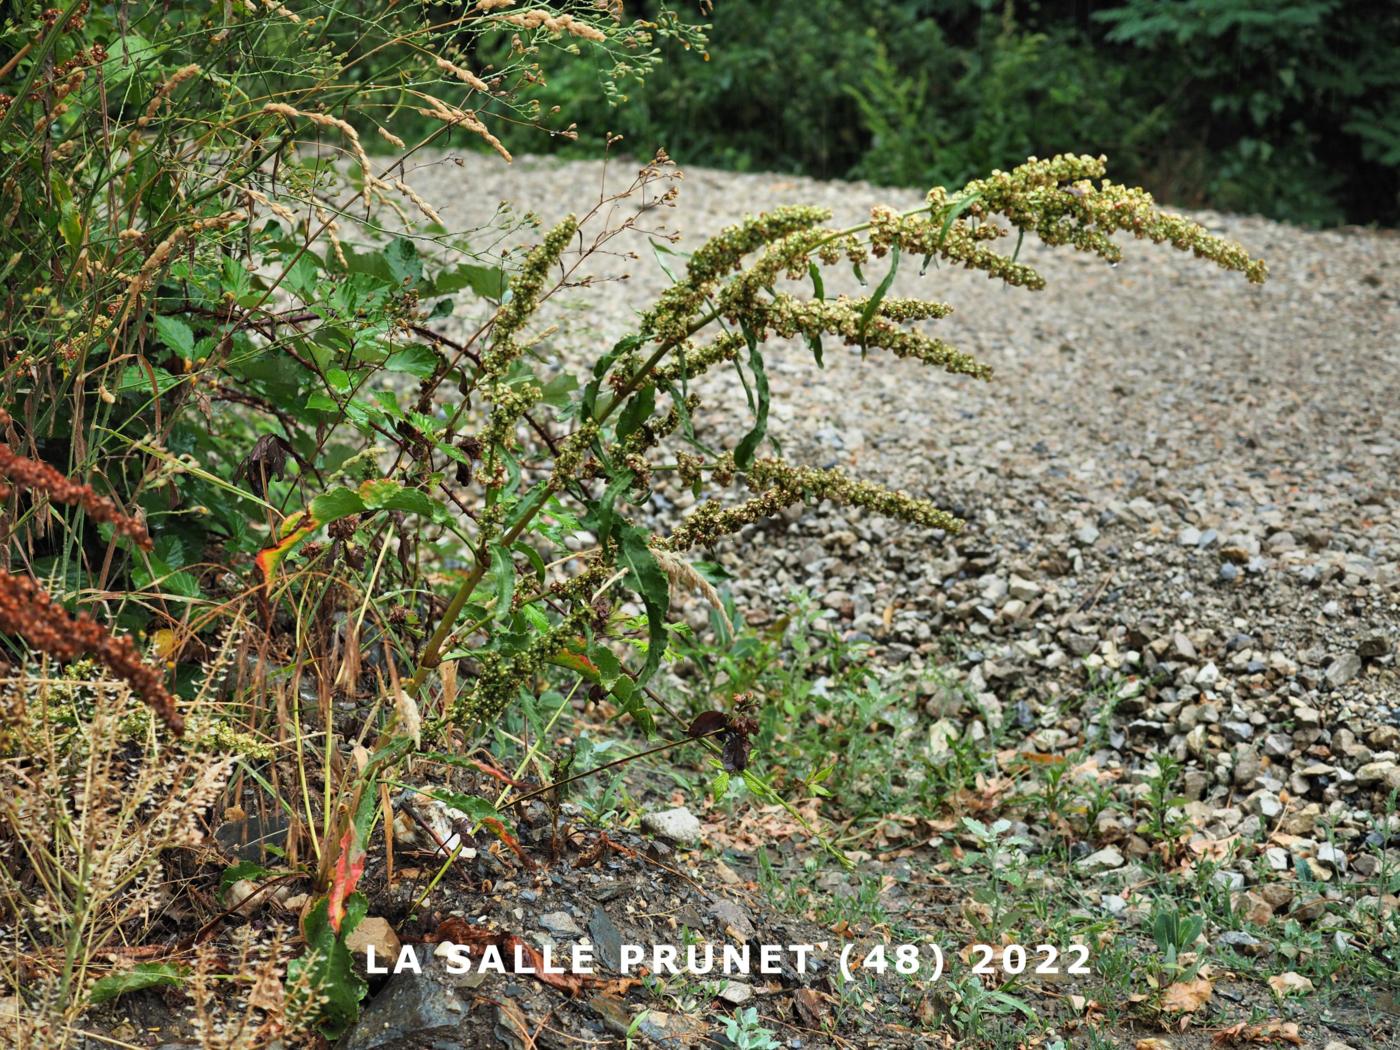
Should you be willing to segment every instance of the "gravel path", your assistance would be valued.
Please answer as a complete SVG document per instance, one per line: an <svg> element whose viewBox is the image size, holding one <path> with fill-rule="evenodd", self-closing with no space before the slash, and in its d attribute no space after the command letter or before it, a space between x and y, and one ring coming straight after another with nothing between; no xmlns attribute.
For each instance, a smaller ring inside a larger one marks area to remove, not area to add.
<svg viewBox="0 0 1400 1050"><path fill-rule="evenodd" d="M970 519L953 545L934 534L832 508L759 527L763 536L719 553L745 569L735 597L757 619L793 590L806 587L851 630L879 638L890 661L916 666L945 658L947 639L957 642L956 672L993 720L1014 719L1031 747L1048 752L1079 745L1093 710L1066 715L1061 699L1107 672L1115 711L1109 764L1171 751L1188 763L1186 790L1199 825L1217 837L1272 827L1306 837L1322 818L1344 845L1376 833L1368 818L1400 783L1400 685L1394 665L1400 615L1400 335L1400 239L1389 231L1305 231L1259 219L1201 213L1195 217L1268 261L1272 277L1262 288L1166 248L1132 243L1121 266L1026 242L1021 256L1046 274L1047 290L1027 293L963 271L902 271L891 294L923 294L955 305L937 332L996 367L990 384L947 375L876 352L868 360L830 343L826 371L817 371L805 346L775 344L768 355L774 401L770 432L794 461L846 469L930 497ZM484 224L506 198L550 223L567 211L585 212L599 196L601 165L523 158L510 168L469 153L453 164L429 157L410 179L454 227ZM828 205L840 224L862 220L873 202L912 208L921 194L793 177L689 169L665 221L688 249L742 215L788 202ZM632 236L638 260L605 259L599 274L631 273L555 304L556 344L566 361L591 359L667 281L641 235ZM706 378L709 436L730 439L748 424L735 377ZM688 494L661 492L660 514L688 507ZM636 168L615 160L608 186L622 189Z"/></svg>

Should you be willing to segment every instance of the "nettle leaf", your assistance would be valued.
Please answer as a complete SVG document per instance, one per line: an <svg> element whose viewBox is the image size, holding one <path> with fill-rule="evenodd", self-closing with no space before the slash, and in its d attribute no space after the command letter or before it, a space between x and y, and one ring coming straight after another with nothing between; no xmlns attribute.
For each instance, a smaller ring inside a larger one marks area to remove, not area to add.
<svg viewBox="0 0 1400 1050"><path fill-rule="evenodd" d="M467 288L480 297L497 302L504 298L509 282L507 273L499 268L470 263L462 263L438 274L431 283L427 294L434 296L451 294Z"/></svg>
<svg viewBox="0 0 1400 1050"><path fill-rule="evenodd" d="M749 364L754 377L755 424L735 448L734 461L738 469L745 470L752 466L757 448L765 436L770 402L769 386L760 345L754 333L745 325L744 334L749 346Z"/></svg>
<svg viewBox="0 0 1400 1050"><path fill-rule="evenodd" d="M173 964L149 962L136 965L132 970L111 974L96 981L89 994L89 1005L98 1005L112 1000L126 993L154 987L180 985L185 978L186 970Z"/></svg>
<svg viewBox="0 0 1400 1050"><path fill-rule="evenodd" d="M430 377L436 370L439 362L438 354L428 347L421 345L412 345L390 354L383 366L387 371L405 373L420 378Z"/></svg>
<svg viewBox="0 0 1400 1050"><path fill-rule="evenodd" d="M442 510L442 505L419 490L405 486L391 479L372 479L362 483L356 491L368 509L398 510L434 518Z"/></svg>
<svg viewBox="0 0 1400 1050"><path fill-rule="evenodd" d="M192 360L195 356L195 337L192 329L186 322L176 317L161 315L154 318L154 327L161 342L185 360Z"/></svg>
<svg viewBox="0 0 1400 1050"><path fill-rule="evenodd" d="M493 544L490 550L490 561L492 577L494 582L494 595L496 600L495 613L497 619L504 619L510 616L512 599L514 595L516 574L513 559L509 550L498 544Z"/></svg>
<svg viewBox="0 0 1400 1050"><path fill-rule="evenodd" d="M309 512L319 526L355 514L362 513L369 508L364 499L354 491L342 485L312 499Z"/></svg>
<svg viewBox="0 0 1400 1050"><path fill-rule="evenodd" d="M174 375L163 368L154 368L150 371L138 365L125 367L116 385L116 391L120 393L138 393L150 395L156 393L163 395L183 382L182 378Z"/></svg>
<svg viewBox="0 0 1400 1050"><path fill-rule="evenodd" d="M394 284L400 286L417 284L423 276L423 263L416 246L413 241L403 237L397 237L383 250L383 256L387 264Z"/></svg>
<svg viewBox="0 0 1400 1050"><path fill-rule="evenodd" d="M646 611L649 635L647 657L642 671L636 679L640 685L659 667L667 645L666 618L669 612L670 598L669 581L649 545L650 535L646 530L630 524L622 524L617 529L620 564L628 570L627 584L641 596Z"/></svg>

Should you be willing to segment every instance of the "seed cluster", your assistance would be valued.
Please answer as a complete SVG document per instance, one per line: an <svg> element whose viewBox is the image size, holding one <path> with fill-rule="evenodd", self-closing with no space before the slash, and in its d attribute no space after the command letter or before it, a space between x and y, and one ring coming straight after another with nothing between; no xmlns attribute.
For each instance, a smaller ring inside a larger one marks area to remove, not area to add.
<svg viewBox="0 0 1400 1050"><path fill-rule="evenodd" d="M949 532L958 532L964 524L962 520L934 506L931 502L850 477L838 469L823 469L795 466L773 458L759 458L746 473L744 480L759 493L736 505L726 507L717 500L710 500L696 508L674 531L664 544L669 550L682 551L697 547L711 547L724 537L800 502L828 499L841 504L860 507L873 513Z"/></svg>

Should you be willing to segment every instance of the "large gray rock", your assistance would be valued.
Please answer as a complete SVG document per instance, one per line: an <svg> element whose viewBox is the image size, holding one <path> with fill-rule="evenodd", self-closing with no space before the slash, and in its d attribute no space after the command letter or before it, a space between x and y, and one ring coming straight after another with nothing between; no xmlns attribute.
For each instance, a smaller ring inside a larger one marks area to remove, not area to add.
<svg viewBox="0 0 1400 1050"><path fill-rule="evenodd" d="M445 973L445 964L435 959L421 959L424 973L405 972L392 975L381 991L366 1003L359 1022L343 1036L338 1046L339 1050L465 1050L480 1046L493 1046L494 1011L473 1008L450 983L456 979Z"/></svg>

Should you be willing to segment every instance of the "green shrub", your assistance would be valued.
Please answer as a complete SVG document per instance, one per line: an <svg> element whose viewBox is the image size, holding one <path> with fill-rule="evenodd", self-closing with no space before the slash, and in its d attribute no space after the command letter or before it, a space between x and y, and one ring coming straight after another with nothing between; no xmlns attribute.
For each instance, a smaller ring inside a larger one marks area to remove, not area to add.
<svg viewBox="0 0 1400 1050"><path fill-rule="evenodd" d="M1298 222L1395 221L1400 214L1400 8L1350 4L1342 0L1121 0L1086 14L1050 6L982 0L877 0L861 4L799 0L750 0L717 5L705 59L681 46L662 45L670 61L619 110L606 104L586 63L571 63L532 92L587 129L617 131L641 155L663 146L679 159L740 169L790 170L826 177L855 176L893 184L953 183L1024 157L1084 148L1110 153L1126 177L1177 203L1251 211Z"/></svg>

